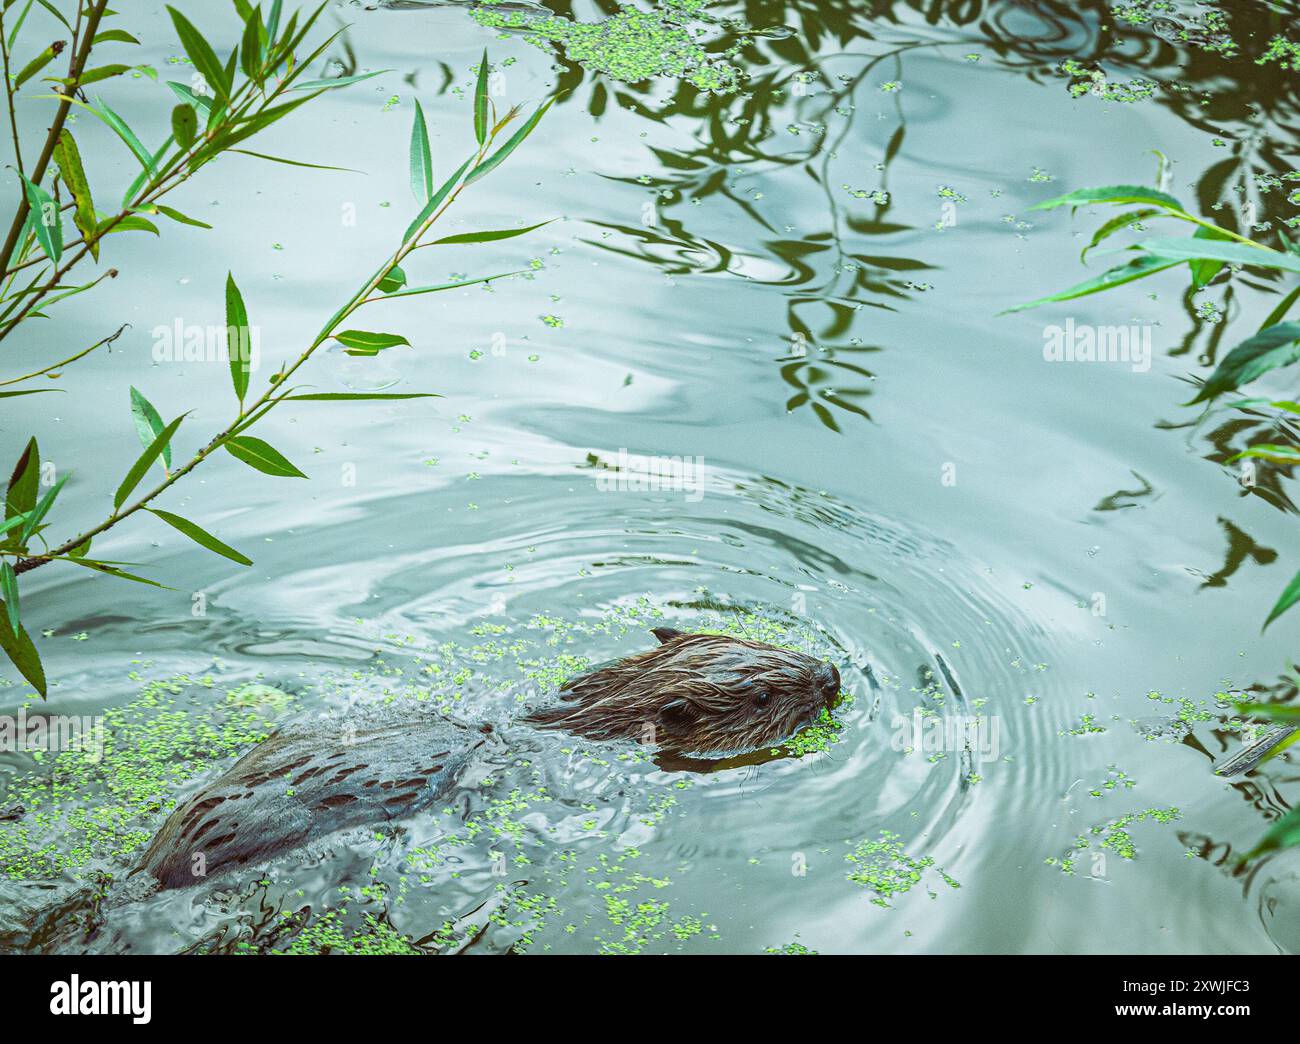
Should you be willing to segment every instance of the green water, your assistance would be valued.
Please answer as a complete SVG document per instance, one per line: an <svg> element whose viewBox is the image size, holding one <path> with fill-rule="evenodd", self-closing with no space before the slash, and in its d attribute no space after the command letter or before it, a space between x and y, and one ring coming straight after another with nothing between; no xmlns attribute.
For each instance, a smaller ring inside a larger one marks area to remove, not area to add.
<svg viewBox="0 0 1300 1044"><path fill-rule="evenodd" d="M1182 408L1192 385L1275 304L1275 284L1241 277L1185 300L1183 275L1009 317L997 312L1084 279L1078 256L1101 217L1029 208L1078 186L1154 182L1157 148L1172 161L1168 190L1219 221L1243 211L1276 227L1299 213L1280 177L1300 165L1292 146L1300 74L1262 56L1294 7L1154 5L1127 21L1104 4L721 3L656 21L672 50L657 77L655 61L616 32L568 30L527 11L506 34L458 5L330 5L324 19L351 24L322 74L394 70L322 98L257 139L264 151L365 173L312 171L226 156L173 196L172 205L216 227L117 237L110 250L120 276L9 340L13 374L131 324L120 339L61 378L71 393L5 401L0 458L13 460L30 433L69 479L58 534L100 521L137 444L128 406L134 384L168 416L192 408L177 448L189 454L230 418L226 364L153 362L156 327L222 324L225 272L235 272L272 373L388 253L414 213L405 158L416 98L428 116L436 169L449 174L470 144L473 73L485 45L510 103L563 96L508 164L457 202L443 234L556 220L522 239L423 252L422 281L527 268L528 276L379 306L413 347L379 360L321 357L305 375L322 390L438 391L442 399L281 408L259 432L311 476L309 482L262 477L231 458L211 460L167 494L162 506L199 520L256 561L244 570L136 517L95 544L172 586L164 592L54 565L23 577L26 626L41 637L53 713L109 714L116 745L100 766L0 753L0 783L31 806L26 823L0 822L0 946L17 949L358 949L562 952L1276 952L1300 947L1298 857L1282 854L1242 871L1237 862L1288 803L1289 760L1233 784L1212 775L1212 762L1241 746L1221 693L1283 683L1295 618L1258 626L1299 563L1287 473L1266 468L1248 489L1225 461L1259 435L1246 420ZM664 771L638 749L507 730L512 745L489 781L437 816L340 837L265 870L114 908L94 933L33 940L29 925L56 897L69 904L64 926L92 909L98 874L125 875L168 808L278 720L370 698L427 698L470 718L503 722L574 669L646 647L663 620L779 639L834 658L853 698L826 749L703 773ZM1066 323L1149 327L1150 367L1045 361L1045 327ZM165 137L171 94L145 77L120 77L95 88L150 141ZM120 16L164 78L189 79L161 6L129 1ZM74 125L93 180L124 187L136 173L130 153L84 114ZM978 718L988 748L896 743L903 722ZM620 454L688 460L692 481L664 490L617 482ZM194 18L233 44L234 10L214 4ZM555 16L598 24L617 8L550 3ZM1237 56L1194 18L1224 10ZM10 675L0 710L13 714L29 692ZM1294 398L1284 372L1259 393Z"/></svg>

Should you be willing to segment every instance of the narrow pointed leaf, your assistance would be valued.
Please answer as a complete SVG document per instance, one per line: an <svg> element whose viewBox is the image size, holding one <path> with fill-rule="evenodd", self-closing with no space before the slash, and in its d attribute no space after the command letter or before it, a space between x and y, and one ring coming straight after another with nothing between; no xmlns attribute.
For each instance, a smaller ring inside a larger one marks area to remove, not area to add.
<svg viewBox="0 0 1300 1044"><path fill-rule="evenodd" d="M475 168L466 179L466 184L470 184L486 175L502 163L527 137L537 125L556 99L552 98L539 107L518 131L499 149Z"/></svg>
<svg viewBox="0 0 1300 1044"><path fill-rule="evenodd" d="M234 390L242 408L249 384L251 353L251 337L246 307L232 274L228 273L226 288L226 314L228 359Z"/></svg>
<svg viewBox="0 0 1300 1044"><path fill-rule="evenodd" d="M230 85L223 67L209 43L185 16L168 4L167 9L183 48L197 71L201 74L215 94L220 98L228 97Z"/></svg>
<svg viewBox="0 0 1300 1044"><path fill-rule="evenodd" d="M224 444L226 449L238 459L259 471L276 477L307 477L281 454L263 440L252 436L241 435L229 438Z"/></svg>
<svg viewBox="0 0 1300 1044"><path fill-rule="evenodd" d="M107 562L81 557L70 557L62 560L101 573L121 579L127 580L163 589L171 589L156 581L127 572Z"/></svg>
<svg viewBox="0 0 1300 1044"><path fill-rule="evenodd" d="M1278 323L1261 331L1235 347L1222 360L1191 403L1206 401L1247 384L1271 370L1300 361L1300 322Z"/></svg>
<svg viewBox="0 0 1300 1044"><path fill-rule="evenodd" d="M146 509L200 545L226 558L246 566L252 566L252 560L185 518L163 510L150 508Z"/></svg>
<svg viewBox="0 0 1300 1044"><path fill-rule="evenodd" d="M17 75L14 79L13 90L17 90L28 80L39 72L55 58L59 52L52 47L47 47L43 52L29 62Z"/></svg>
<svg viewBox="0 0 1300 1044"><path fill-rule="evenodd" d="M1259 844L1243 858L1249 860L1267 852L1290 847L1300 843L1300 807L1293 808L1274 822Z"/></svg>
<svg viewBox="0 0 1300 1044"><path fill-rule="evenodd" d="M131 410L136 430L143 448L147 448L163 430L165 426L157 410L142 393L132 385L130 390ZM172 457L170 444L165 444L162 450L162 456L165 468L170 469Z"/></svg>
<svg viewBox="0 0 1300 1044"><path fill-rule="evenodd" d="M1278 324L1284 319L1287 313L1300 296L1300 285L1298 285L1283 298L1259 327L1261 332L1268 327Z"/></svg>
<svg viewBox="0 0 1300 1044"><path fill-rule="evenodd" d="M118 219L107 219L99 224L96 235L109 235L137 231L145 231L156 235L160 234L157 226L146 218L134 214Z"/></svg>
<svg viewBox="0 0 1300 1044"><path fill-rule="evenodd" d="M282 4L282 0L274 0L269 11L266 24L268 38L274 42L278 33Z"/></svg>
<svg viewBox="0 0 1300 1044"><path fill-rule="evenodd" d="M140 140L122 118L115 113L102 99L96 98L95 103L85 106L114 131L128 147L151 177L156 174L153 158Z"/></svg>
<svg viewBox="0 0 1300 1044"><path fill-rule="evenodd" d="M3 599L7 614L8 623L12 632L18 634L22 627L20 616L18 584L16 575L11 564L7 561L0 563L0 595Z"/></svg>
<svg viewBox="0 0 1300 1044"><path fill-rule="evenodd" d="M261 70L263 57L262 37L263 37L260 9L255 9L246 18L245 27L240 46L240 61L242 70L248 78L260 84L263 78Z"/></svg>
<svg viewBox="0 0 1300 1044"><path fill-rule="evenodd" d="M54 157L59 166L60 176L75 200L74 223L88 243L93 258L98 259L98 244L96 240L97 223L91 191L81 160L79 150L70 130L65 127L62 131L54 151Z"/></svg>
<svg viewBox="0 0 1300 1044"><path fill-rule="evenodd" d="M186 415L182 414L165 427L152 441L133 465L120 485L114 497L114 507L115 511L121 507L168 444L172 436Z"/></svg>
<svg viewBox="0 0 1300 1044"><path fill-rule="evenodd" d="M439 394L433 393L311 393L285 395L281 401L346 401L369 400L398 400L433 397L444 397Z"/></svg>
<svg viewBox="0 0 1300 1044"><path fill-rule="evenodd" d="M93 44L97 46L103 43L112 42L118 42L139 45L140 41L130 33L121 29L111 29L99 33L94 37Z"/></svg>
<svg viewBox="0 0 1300 1044"><path fill-rule="evenodd" d="M410 346L410 342L402 335L355 330L347 330L336 334L335 339L344 346L348 353L372 356L385 349L400 346Z"/></svg>
<svg viewBox="0 0 1300 1044"><path fill-rule="evenodd" d="M433 194L433 183L432 162L426 120L418 98L415 103L415 113L413 121L409 151L410 185L417 202L423 206Z"/></svg>
<svg viewBox="0 0 1300 1044"><path fill-rule="evenodd" d="M228 151L282 164L313 169L360 173L366 172L351 168L311 163L289 159L238 148L232 148Z"/></svg>
<svg viewBox="0 0 1300 1044"><path fill-rule="evenodd" d="M410 242L422 226L434 213L451 191L459 182L462 176L474 158L470 156L431 197L408 227L403 237L403 243Z"/></svg>
<svg viewBox="0 0 1300 1044"><path fill-rule="evenodd" d="M1202 239L1195 237L1173 237L1145 241L1134 245L1152 257L1161 260L1187 261L1201 259L1217 261L1252 267L1260 267L1300 273L1300 257L1267 248L1251 246L1241 243Z"/></svg>
<svg viewBox="0 0 1300 1044"><path fill-rule="evenodd" d="M1115 233L1126 228L1132 224L1150 217L1164 213L1160 208L1145 208L1134 211L1130 211L1119 214L1105 222L1094 234L1089 244L1081 251L1080 260L1084 260L1088 252Z"/></svg>
<svg viewBox="0 0 1300 1044"><path fill-rule="evenodd" d="M25 679L31 684L43 698L47 692L47 684L39 655L28 633L21 626L15 630L9 626L8 606L4 606L5 613L0 617L0 647Z"/></svg>
<svg viewBox="0 0 1300 1044"><path fill-rule="evenodd" d="M394 71L390 69L383 69L363 74L334 78L313 80L294 85L290 89L295 91L304 90L326 89L346 86L369 79L376 76Z"/></svg>
<svg viewBox="0 0 1300 1044"><path fill-rule="evenodd" d="M1048 303L1074 299L1107 290L1157 273L1176 266L1186 259L1170 260L1160 260L1147 255L1121 265L1113 267L1101 275L1070 288L1005 310L998 314L1010 314Z"/></svg>
<svg viewBox="0 0 1300 1044"><path fill-rule="evenodd" d="M1074 207L1095 203L1117 203L1122 204L1137 203L1154 204L1160 207L1183 212L1182 204L1173 196L1155 189L1142 186L1119 185L1082 189L1039 203L1029 209L1036 210L1048 210L1067 205Z"/></svg>
<svg viewBox="0 0 1300 1044"><path fill-rule="evenodd" d="M400 289L395 291L388 295L391 298L417 295L448 290L473 285L489 283L493 280L523 274L524 270L515 270L515 271L497 274L486 277L479 277L452 282L444 284Z"/></svg>
<svg viewBox="0 0 1300 1044"><path fill-rule="evenodd" d="M35 507L39 485L40 457L36 439L32 437L20 456L12 473L7 488L5 507L5 517L9 518L29 512Z"/></svg>
<svg viewBox="0 0 1300 1044"><path fill-rule="evenodd" d="M77 81L77 87L82 87L114 77L130 71L131 67L125 64L112 64L85 71ZM61 81L71 88L72 84L66 81Z"/></svg>
<svg viewBox="0 0 1300 1044"><path fill-rule="evenodd" d="M167 85L181 101L195 108L203 116L205 123L212 107L211 102L207 97L196 94L189 86L173 81L167 81Z"/></svg>
<svg viewBox="0 0 1300 1044"><path fill-rule="evenodd" d="M62 225L59 208L48 192L20 173L29 207L34 219L32 228L43 250L53 263L57 265L62 255Z"/></svg>
<svg viewBox="0 0 1300 1044"><path fill-rule="evenodd" d="M156 208L158 212L166 216L179 223L201 228L206 229L213 229L211 225L188 216L168 206L161 204L156 204Z"/></svg>
<svg viewBox="0 0 1300 1044"><path fill-rule="evenodd" d="M1242 452L1229 457L1225 463L1230 463L1245 458L1265 459L1275 462L1289 465L1300 464L1300 448L1292 446L1284 446L1272 444L1257 444Z"/></svg>
<svg viewBox="0 0 1300 1044"><path fill-rule="evenodd" d="M1298 601L1300 601L1300 573L1297 573L1292 579L1269 614L1263 626L1262 630Z"/></svg>
<svg viewBox="0 0 1300 1044"><path fill-rule="evenodd" d="M488 85L488 56L485 48L478 72L474 100L474 128L477 141L480 146L484 145L487 135Z"/></svg>
<svg viewBox="0 0 1300 1044"><path fill-rule="evenodd" d="M61 478L48 490L42 495L35 506L27 515L26 521L19 534L18 541L19 546L25 546L28 540L35 532L49 511L67 479L66 475Z"/></svg>
<svg viewBox="0 0 1300 1044"><path fill-rule="evenodd" d="M551 222L545 221L524 228L465 233L445 237L434 241L429 245L444 245L478 243L503 240L526 234Z"/></svg>

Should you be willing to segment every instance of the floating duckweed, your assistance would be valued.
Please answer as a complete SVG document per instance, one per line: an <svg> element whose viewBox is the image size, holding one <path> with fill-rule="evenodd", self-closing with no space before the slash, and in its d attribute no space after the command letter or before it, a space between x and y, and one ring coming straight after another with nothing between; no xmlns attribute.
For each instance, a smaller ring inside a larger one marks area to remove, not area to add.
<svg viewBox="0 0 1300 1044"><path fill-rule="evenodd" d="M1137 785L1137 781L1115 765L1110 765L1107 771L1107 778L1095 788L1089 790L1090 796L1097 798L1103 797L1105 791L1114 791L1121 788L1126 789L1131 789Z"/></svg>
<svg viewBox="0 0 1300 1044"><path fill-rule="evenodd" d="M1090 828L1087 834L1078 836L1068 854L1061 858L1048 858L1045 864L1059 867L1063 873L1073 876L1078 854L1093 847L1093 839L1100 838L1097 847L1114 853L1126 860L1134 860L1137 855L1137 849L1129 830L1131 826L1146 821L1167 824L1177 820L1182 813L1175 807L1163 808L1152 808L1128 813Z"/></svg>
<svg viewBox="0 0 1300 1044"><path fill-rule="evenodd" d="M793 941L778 947L767 947L764 952L767 954L778 955L819 955L818 951L809 948L805 945L797 941Z"/></svg>
<svg viewBox="0 0 1300 1044"><path fill-rule="evenodd" d="M1108 101L1129 104L1153 97L1160 84L1142 79L1134 79L1124 83L1108 83L1105 72L1096 66L1089 66L1072 59L1067 59L1058 67L1061 74L1070 77L1068 89L1071 96L1077 98L1090 94Z"/></svg>
<svg viewBox="0 0 1300 1044"><path fill-rule="evenodd" d="M883 206L888 204L890 196L887 190L881 189L855 189L845 183L842 187L851 197L858 199L868 199L875 204Z"/></svg>
<svg viewBox="0 0 1300 1044"><path fill-rule="evenodd" d="M1276 63L1283 69L1289 71L1300 71L1300 44L1289 40L1281 36L1275 36L1270 42L1266 51L1256 59L1256 65L1262 65Z"/></svg>
<svg viewBox="0 0 1300 1044"><path fill-rule="evenodd" d="M883 830L875 841L861 841L852 852L846 854L846 859L856 867L847 874L847 879L863 886L876 893L870 902L885 908L890 908L889 898L909 891L922 880L923 871L932 867L951 888L960 888L959 884L940 868L935 867L935 859L929 856L913 859L907 855L899 835Z"/></svg>
<svg viewBox="0 0 1300 1044"><path fill-rule="evenodd" d="M213 679L179 675L145 684L138 698L124 706L104 710L103 750L66 750L50 755L49 770L11 778L2 803L22 805L26 813L21 820L0 825L0 874L13 879L38 879L66 874L83 879L132 855L151 837L160 813L173 806L176 787L269 735L267 710L277 713L293 700L288 694L265 685L245 685L231 691L225 698L195 710L177 709L179 698L195 688L214 688Z"/></svg>
<svg viewBox="0 0 1300 1044"><path fill-rule="evenodd" d="M1079 736L1103 733L1107 731L1105 727L1097 723L1095 716L1086 712L1080 718L1079 723L1066 730L1059 731L1057 735L1066 736L1064 735Z"/></svg>
<svg viewBox="0 0 1300 1044"><path fill-rule="evenodd" d="M1198 318L1207 323L1212 324L1217 324L1223 320L1223 314L1217 305L1212 302L1207 301L1199 303L1195 311Z"/></svg>
<svg viewBox="0 0 1300 1044"><path fill-rule="evenodd" d="M656 8L645 12L629 5L620 6L617 13L599 22L581 22L537 11L500 9L490 2L473 7L470 15L484 27L525 30L531 43L544 48L551 43L561 48L568 59L586 68L625 82L639 82L658 76L679 78L702 90L729 94L737 89L740 73L730 60L739 53L739 45L712 54L699 40L714 20L705 13L706 0L662 0Z"/></svg>
<svg viewBox="0 0 1300 1044"><path fill-rule="evenodd" d="M281 921L277 928L280 932L296 931L285 948L268 947L261 950L242 939L234 951L239 954L267 953L293 955L418 955L423 952L388 923L368 911L363 914L363 927L353 930L341 921L348 911L344 910L329 910L304 923L298 916L287 912L281 913Z"/></svg>

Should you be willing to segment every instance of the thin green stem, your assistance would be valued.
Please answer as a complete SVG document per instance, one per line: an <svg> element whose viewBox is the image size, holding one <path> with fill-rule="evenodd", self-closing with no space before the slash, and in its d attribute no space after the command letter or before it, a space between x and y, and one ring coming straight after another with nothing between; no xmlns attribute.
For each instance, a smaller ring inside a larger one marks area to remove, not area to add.
<svg viewBox="0 0 1300 1044"><path fill-rule="evenodd" d="M1183 211L1169 210L1171 216L1193 223L1197 225L1217 232L1229 238L1247 245L1274 252L1273 249L1252 239L1235 233L1216 224Z"/></svg>
<svg viewBox="0 0 1300 1044"><path fill-rule="evenodd" d="M100 22L107 8L108 0L93 0L93 6L88 7L84 30L82 28L82 6L79 1L66 88L68 95L60 102L36 165L31 170L30 181L39 185L46 171L63 128L71 105L71 96L78 88ZM0 264L7 265L25 222L29 210L25 192L21 197L3 245L0 249ZM5 82L6 93L12 90L10 84Z"/></svg>
<svg viewBox="0 0 1300 1044"><path fill-rule="evenodd" d="M124 323L112 334L68 358L28 374L18 377L0 381L0 387L12 385L51 373L78 360L99 348L113 343L125 330L129 324Z"/></svg>
<svg viewBox="0 0 1300 1044"><path fill-rule="evenodd" d="M100 523L53 549L47 555L23 557L14 564L15 573L27 572L69 553L142 509L200 464L230 439L264 417L287 397L288 393L276 394L289 377L308 361L317 349L329 339L342 322L366 304L369 295L389 272L420 245L421 238L458 198L467 185L463 182L450 193L447 198L398 249L351 297L347 303L290 366L280 371L277 380L250 406L241 409L237 417L184 464L167 475L164 480L133 503L113 513ZM495 135L490 135L478 152L470 169L482 161L495 141Z"/></svg>

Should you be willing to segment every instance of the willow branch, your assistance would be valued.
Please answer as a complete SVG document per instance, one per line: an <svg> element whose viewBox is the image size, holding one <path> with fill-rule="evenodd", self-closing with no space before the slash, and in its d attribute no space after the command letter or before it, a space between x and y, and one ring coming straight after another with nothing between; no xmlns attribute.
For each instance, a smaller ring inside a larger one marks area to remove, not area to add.
<svg viewBox="0 0 1300 1044"><path fill-rule="evenodd" d="M71 105L71 95L77 90L92 48L98 26L107 8L108 0L93 0L83 30L81 26L81 6L79 1L77 27L83 34L79 38L74 34L73 48L68 71L67 96L61 101L37 162L30 175L30 181L39 185L46 171L63 128ZM28 213L27 196L23 192L3 245L0 249L0 264L8 264ZM4 89L8 92L12 89L7 82Z"/></svg>
<svg viewBox="0 0 1300 1044"><path fill-rule="evenodd" d="M231 438L258 421L287 398L288 392L277 394L290 376L309 360L315 351L330 338L340 324L368 302L368 296L396 265L420 245L420 241L432 225L452 206L467 185L464 181L452 191L444 202L352 296L348 303L287 369L282 370L273 384L250 406L241 410L238 416L182 466L169 473L164 480L133 503L107 517L104 521L42 555L20 558L14 564L14 573L22 574L68 554L142 509L200 464ZM480 148L472 167L483 160L495 139L491 134Z"/></svg>
<svg viewBox="0 0 1300 1044"><path fill-rule="evenodd" d="M0 382L0 387L12 385L51 373L80 359L99 348L110 344L117 340L130 324L125 322L112 334L66 359L25 375Z"/></svg>

